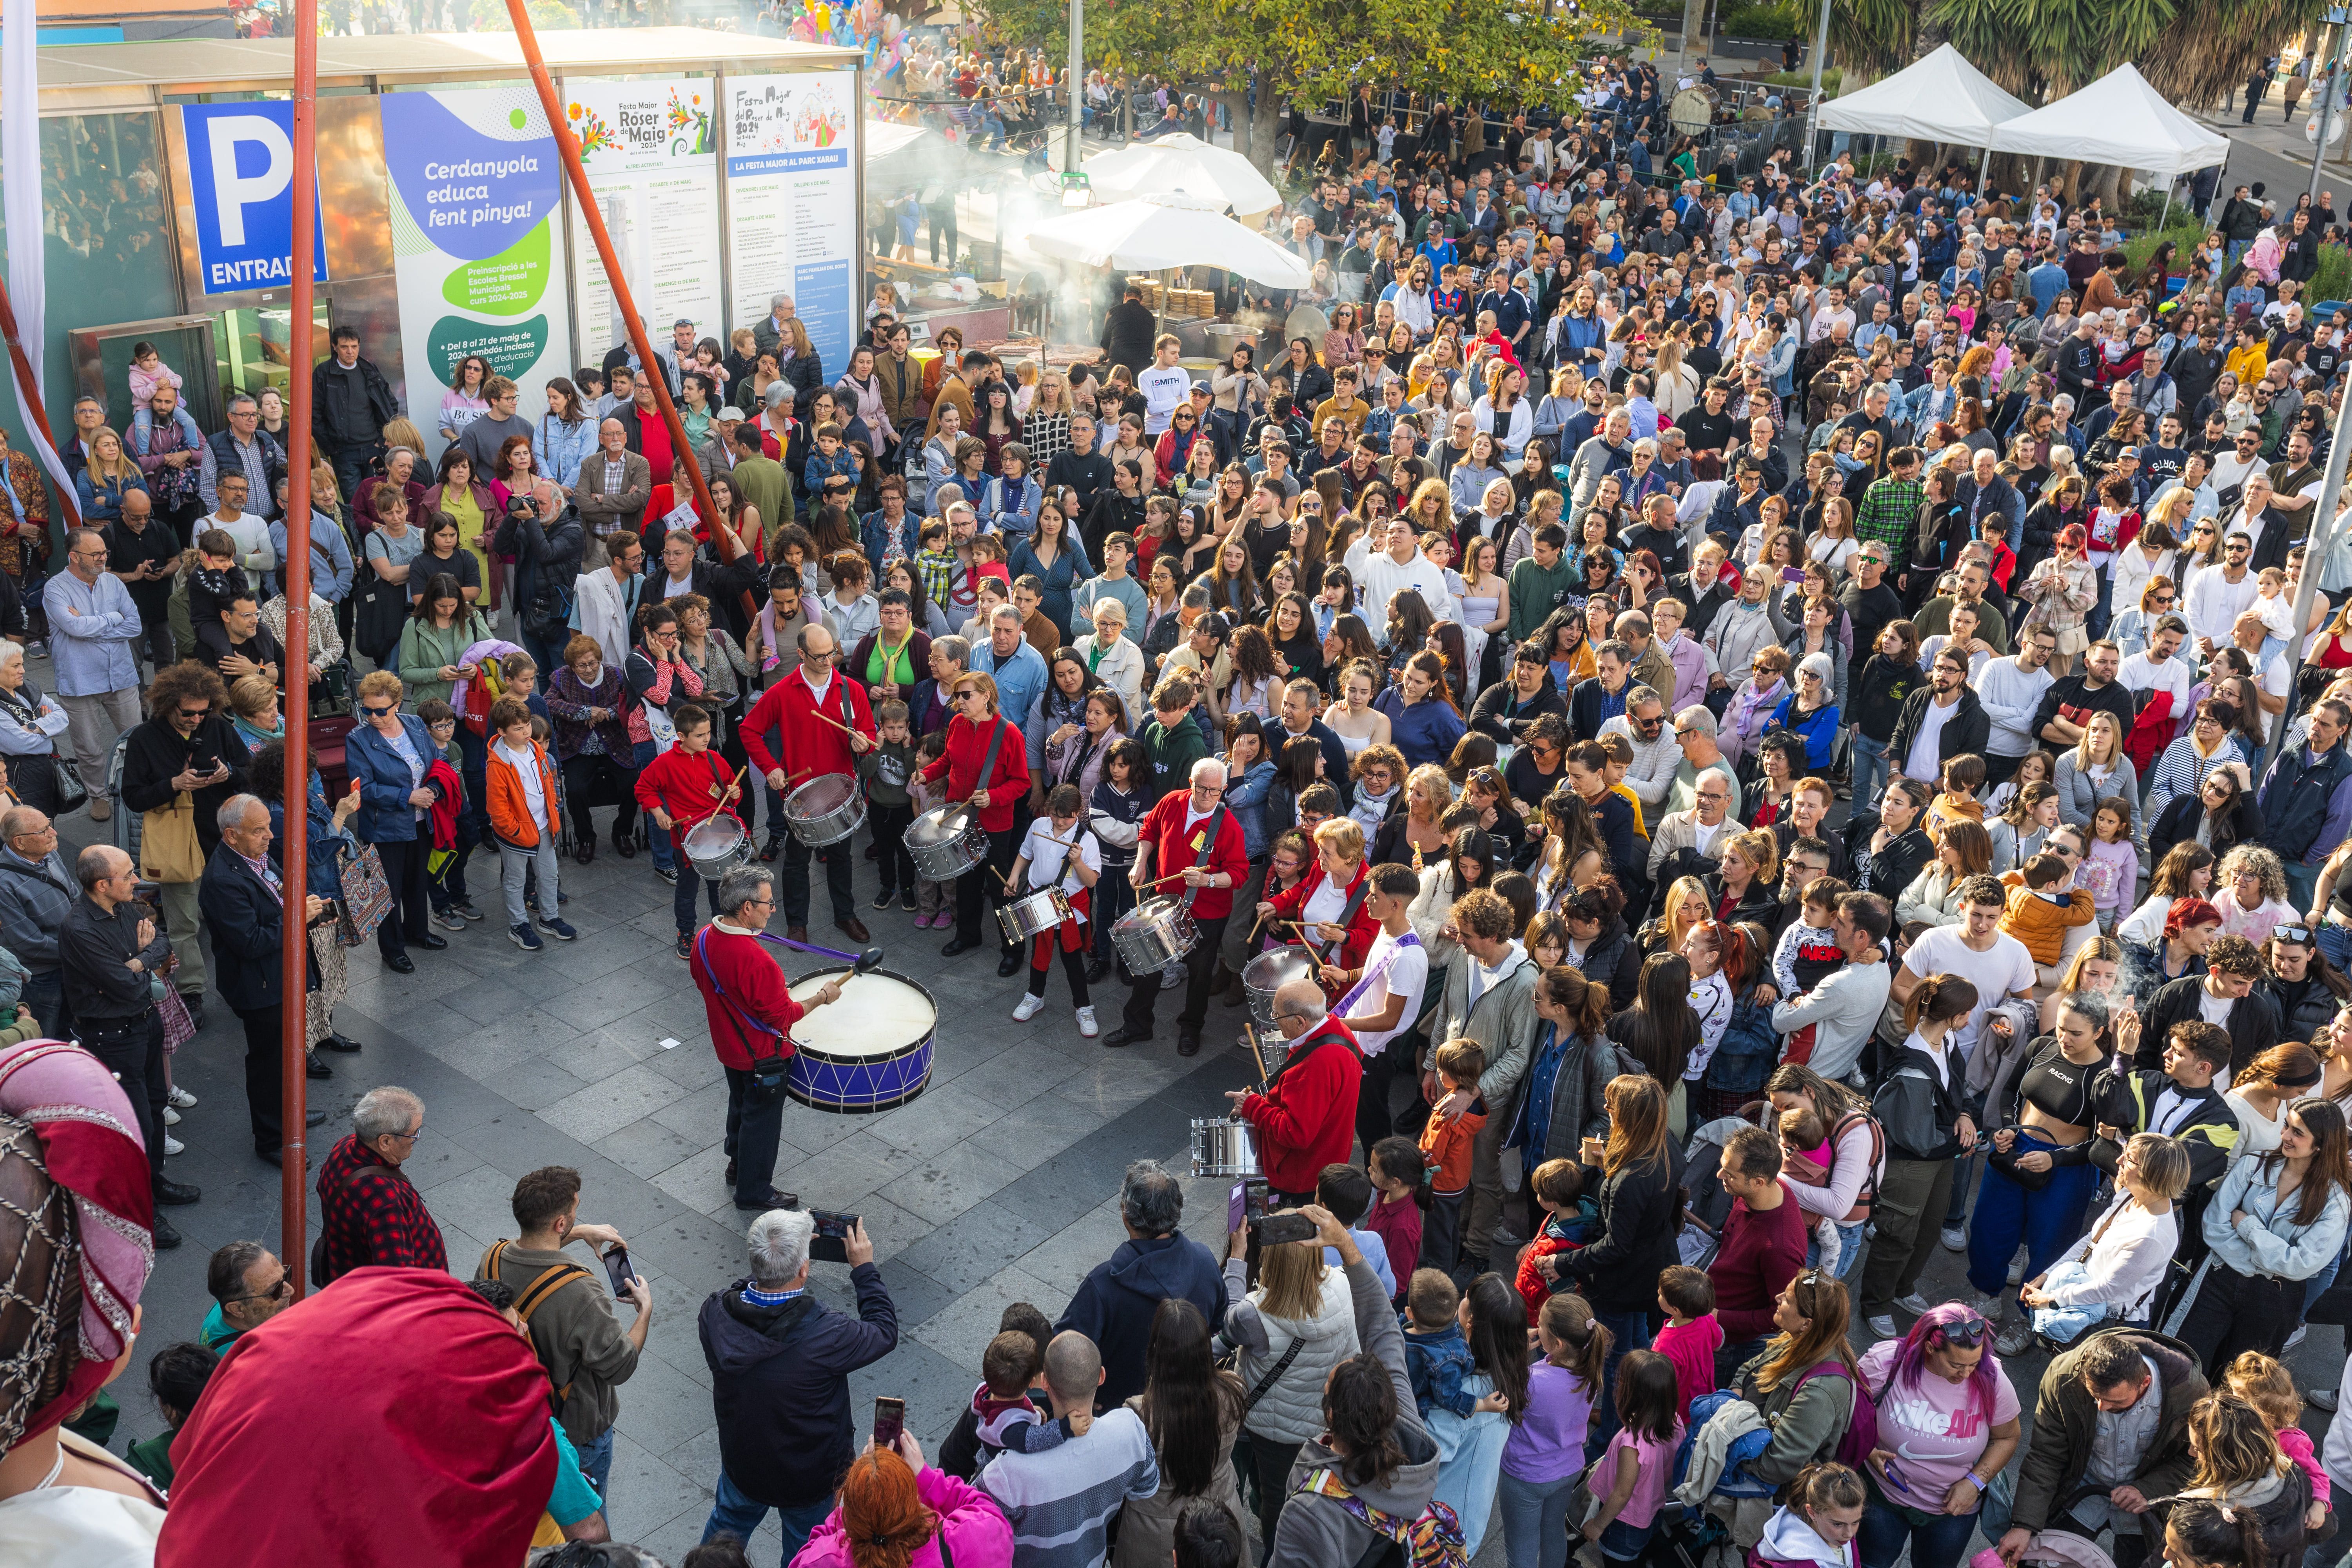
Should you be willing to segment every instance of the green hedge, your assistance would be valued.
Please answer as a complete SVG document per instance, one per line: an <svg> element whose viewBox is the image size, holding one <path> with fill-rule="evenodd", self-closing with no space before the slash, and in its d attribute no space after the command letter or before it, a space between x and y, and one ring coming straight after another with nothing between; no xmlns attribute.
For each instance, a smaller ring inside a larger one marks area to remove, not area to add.
<svg viewBox="0 0 2352 1568"><path fill-rule="evenodd" d="M1738 5L1724 13L1718 20L1717 34L1735 38L1767 40L1799 38L1804 37L1804 22L1799 6L1795 3Z"/></svg>

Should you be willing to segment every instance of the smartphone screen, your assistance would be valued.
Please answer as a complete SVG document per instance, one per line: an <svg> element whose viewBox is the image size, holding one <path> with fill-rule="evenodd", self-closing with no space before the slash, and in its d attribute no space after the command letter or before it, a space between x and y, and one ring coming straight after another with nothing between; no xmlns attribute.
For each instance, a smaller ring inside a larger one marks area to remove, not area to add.
<svg viewBox="0 0 2352 1568"><path fill-rule="evenodd" d="M1229 1195L1227 1234L1243 1228L1247 1214L1247 1182L1237 1182L1233 1187Z"/></svg>
<svg viewBox="0 0 2352 1568"><path fill-rule="evenodd" d="M877 1451L895 1449L904 1425L905 1401L899 1397L877 1396L873 1426L873 1443Z"/></svg>
<svg viewBox="0 0 2352 1568"><path fill-rule="evenodd" d="M614 1295L617 1298L626 1295L628 1282L634 1277L626 1247L614 1247L602 1256Z"/></svg>

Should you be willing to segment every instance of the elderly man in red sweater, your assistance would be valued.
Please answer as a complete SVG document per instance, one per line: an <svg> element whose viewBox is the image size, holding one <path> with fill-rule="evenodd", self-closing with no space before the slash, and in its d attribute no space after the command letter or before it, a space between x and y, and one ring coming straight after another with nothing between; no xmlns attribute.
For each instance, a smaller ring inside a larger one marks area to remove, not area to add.
<svg viewBox="0 0 2352 1568"><path fill-rule="evenodd" d="M1726 1341L1716 1352L1717 1387L1730 1387L1738 1367L1762 1351L1768 1339L1779 1331L1773 1320L1779 1297L1803 1267L1808 1248L1807 1215L1796 1204L1781 1174L1782 1156L1780 1141L1762 1127L1741 1127L1726 1141L1718 1167L1721 1184L1736 1200L1723 1228L1719 1248L1707 1271L1715 1289L1717 1317Z"/></svg>
<svg viewBox="0 0 2352 1568"><path fill-rule="evenodd" d="M1189 790L1164 795L1139 823L1132 880L1139 904L1163 891L1155 883L1166 878L1178 896L1187 900L1199 937L1183 959L1188 971L1184 1005L1178 1022L1180 1056L1193 1057L1200 1049L1212 977L1224 927L1233 909L1234 892L1249 872L1244 838L1239 819L1222 804L1228 778L1223 763L1206 757L1192 765ZM1130 987L1121 1026L1102 1037L1105 1047L1118 1047L1150 1040L1161 975L1156 968L1137 976L1121 958L1121 967Z"/></svg>
<svg viewBox="0 0 2352 1568"><path fill-rule="evenodd" d="M753 865L732 871L719 884L719 913L696 936L689 963L691 973L703 997L712 1044L723 1068L729 1092L726 1125L727 1177L739 1211L795 1206L797 1198L774 1189L773 1178L784 1097L783 1081L788 1059L795 1049L790 1032L810 1007L832 1004L842 994L840 978L830 980L803 1004L792 997L789 981L761 939L776 903L773 872Z"/></svg>
<svg viewBox="0 0 2352 1568"><path fill-rule="evenodd" d="M824 775L845 775L851 790L857 790L856 758L877 745L876 722L862 684L835 673L836 641L829 628L814 623L798 633L799 667L781 675L752 708L740 727L746 752L772 791L781 795ZM859 945L870 942L870 932L856 912L852 880L855 859L851 837L814 850L795 836L786 840L782 884L788 938L805 942L811 899L808 866L812 852L823 863L836 927Z"/></svg>
<svg viewBox="0 0 2352 1568"><path fill-rule="evenodd" d="M1318 1201L1318 1178L1326 1165L1345 1165L1353 1142L1356 1103L1363 1072L1354 1037L1343 1021L1328 1016L1322 989L1311 979L1287 981L1276 993L1273 1008L1275 1025L1290 1047L1282 1066L1269 1077L1264 1091L1227 1091L1234 1116L1254 1127L1260 1162L1276 1205L1299 1208Z"/></svg>

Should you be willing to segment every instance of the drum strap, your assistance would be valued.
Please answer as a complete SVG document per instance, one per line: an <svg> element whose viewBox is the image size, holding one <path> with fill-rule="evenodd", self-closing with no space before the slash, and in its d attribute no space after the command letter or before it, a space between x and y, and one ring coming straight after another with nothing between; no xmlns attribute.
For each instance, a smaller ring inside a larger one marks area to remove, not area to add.
<svg viewBox="0 0 2352 1568"><path fill-rule="evenodd" d="M975 791L987 789L992 773L993 765L1002 746L1006 730L1011 728L1010 722L1000 714L997 721L997 726L986 749L974 787Z"/></svg>
<svg viewBox="0 0 2352 1568"><path fill-rule="evenodd" d="M1354 986L1340 998L1333 1010L1343 1018L1349 1016L1353 1006L1371 985L1383 979L1387 971L1402 951L1423 945L1417 935L1409 930L1382 957L1381 963L1360 977Z"/></svg>
<svg viewBox="0 0 2352 1568"><path fill-rule="evenodd" d="M780 1047L784 1038L783 1032L751 1016L727 994L708 959L707 947L710 928L706 924L697 934L695 943L695 961L703 974L709 980L714 992L746 1029L776 1040ZM754 1061L765 1059L753 1051ZM776 1055L780 1059L784 1054L780 1048Z"/></svg>
<svg viewBox="0 0 2352 1568"><path fill-rule="evenodd" d="M1210 815L1203 826L1199 848L1193 853L1193 866L1205 866L1208 856L1213 852L1218 835L1226 817L1227 808L1221 803ZM1182 906L1189 913L1202 887L1195 886L1187 889L1182 900Z"/></svg>

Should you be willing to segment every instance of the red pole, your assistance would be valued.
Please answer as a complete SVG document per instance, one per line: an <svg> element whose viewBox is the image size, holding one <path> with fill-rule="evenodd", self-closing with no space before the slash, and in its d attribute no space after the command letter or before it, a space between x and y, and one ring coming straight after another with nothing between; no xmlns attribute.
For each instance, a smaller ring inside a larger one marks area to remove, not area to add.
<svg viewBox="0 0 2352 1568"><path fill-rule="evenodd" d="M295 65L293 108L294 178L291 340L286 560L281 563L287 596L285 650L284 836L280 846L285 904L281 923L281 1257L299 1300L306 1291L307 985L310 943L307 912L307 837L310 744L308 734L312 432L311 380L316 220L316 89L319 26L317 0L297 0L293 14Z"/></svg>
<svg viewBox="0 0 2352 1568"><path fill-rule="evenodd" d="M5 336L16 381L24 395L25 404L37 428L54 451L57 447L31 364L20 339L20 331L4 280L0 279L0 334ZM68 529L80 524L76 497L69 488L49 485L58 497Z"/></svg>

